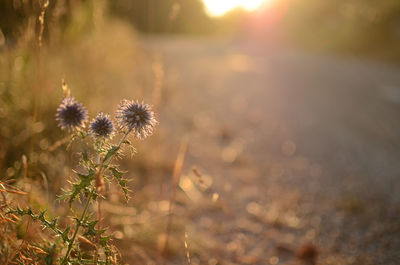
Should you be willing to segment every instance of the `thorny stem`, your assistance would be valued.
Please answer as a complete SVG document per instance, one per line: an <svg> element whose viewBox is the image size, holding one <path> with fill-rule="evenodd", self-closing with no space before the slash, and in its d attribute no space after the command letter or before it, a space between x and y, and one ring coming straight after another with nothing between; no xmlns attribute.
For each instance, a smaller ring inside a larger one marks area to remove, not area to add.
<svg viewBox="0 0 400 265"><path fill-rule="evenodd" d="M120 147L122 143L123 143L130 132L132 131L133 127L134 126L130 127L123 137L121 139L118 145L118 147Z"/></svg>
<svg viewBox="0 0 400 265"><path fill-rule="evenodd" d="M98 256L100 245L100 240L101 222L101 208L100 201L101 199L99 195L97 198L98 209L97 214L98 223L97 224L97 230L98 230L96 242L97 244L95 252L95 257L94 264L97 265L98 261ZM101 163L100 162L100 155L98 152L97 157L97 164ZM98 191L99 193L99 190Z"/></svg>
<svg viewBox="0 0 400 265"><path fill-rule="evenodd" d="M100 245L101 229L101 221L102 217L101 210L101 198L100 195L97 199L98 209L97 220L98 218L97 228L98 232L97 233L97 240L96 238L97 244L95 256L95 260L94 264L97 265L98 263L98 258Z"/></svg>
<svg viewBox="0 0 400 265"><path fill-rule="evenodd" d="M111 162L115 155L115 154L109 158L107 162L107 157L104 157L104 158L101 164L100 169L99 171L102 172L104 168L108 168L107 167ZM130 127L126 133L123 136L117 146L117 151L121 146L122 144L125 140L130 132L132 131L133 127ZM105 167L103 166L104 164L105 166Z"/></svg>
<svg viewBox="0 0 400 265"><path fill-rule="evenodd" d="M117 152L115 152L112 156L107 159L107 157L105 156L101 163L98 171L97 174L102 174L105 168L106 170L107 168L111 162ZM125 140L130 132L132 131L132 126L123 136L120 141L116 147L116 150L119 150L122 144Z"/></svg>
<svg viewBox="0 0 400 265"><path fill-rule="evenodd" d="M82 221L85 217L91 200L92 199L95 189L94 187L89 195L83 211L78 223L77 224L73 235L70 242L69 243L67 251L60 265L64 265L67 261L69 257L71 250L79 229L81 225ZM102 174L103 170L110 164L116 153L115 153L107 160L105 156L96 174ZM128 130L121 139L117 146L117 151L121 146L122 144L125 140L130 132L132 131L133 127L132 127L128 129ZM98 225L98 233L100 233L100 225ZM98 206L99 214L100 212L100 203ZM97 262L97 253L95 258L96 264ZM101 215L98 215L98 218L101 218ZM100 223L100 220L98 220L98 223Z"/></svg>
<svg viewBox="0 0 400 265"><path fill-rule="evenodd" d="M62 265L64 265L67 261L69 256L72 249L73 244L77 235L79 229L83 220L85 217L91 200L95 189L93 188L90 193L86 202L84 209L80 218L79 221L76 226L74 233L69 243L67 251L65 255L61 264Z"/></svg>

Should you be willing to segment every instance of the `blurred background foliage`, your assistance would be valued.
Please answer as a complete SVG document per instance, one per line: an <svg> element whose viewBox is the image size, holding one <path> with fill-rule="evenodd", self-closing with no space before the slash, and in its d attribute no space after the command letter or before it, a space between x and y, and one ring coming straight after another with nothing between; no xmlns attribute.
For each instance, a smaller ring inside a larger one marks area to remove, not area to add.
<svg viewBox="0 0 400 265"><path fill-rule="evenodd" d="M289 0L286 4L287 8L287 12L285 16L285 25L289 42L292 41L322 50L334 50L350 54L356 54L375 57L389 60L393 62L400 62L400 2L396 0L382 0L378 1L370 0L350 0L346 1L328 0L311 0L307 1Z"/></svg>
<svg viewBox="0 0 400 265"><path fill-rule="evenodd" d="M141 50L136 32L128 22L110 15L107 1L99 0L81 0L49 1L49 6L44 9L46 1L30 0L26 1L0 1L0 124L0 165L0 181L15 180L14 184L26 191L29 195L15 200L21 207L28 206L41 209L47 209L49 215L56 215L65 218L70 212L55 200L61 189L67 187L67 181L72 175L72 169L79 170L78 162L80 146L74 143L66 150L69 140L68 134L59 129L55 120L56 110L63 96L62 79L65 81L73 96L87 107L91 119L100 111L107 112L113 115L120 100L124 98L139 99L150 102L154 84L160 81L154 80L152 57ZM163 148L149 148L141 150L141 156L133 161L129 159L120 161L124 168L132 167L129 174L134 181L135 190L143 186L143 182L151 178L148 170L171 170L170 164L163 169L163 164L166 159L155 153ZM154 227L150 227L139 230L142 235L133 234L140 245L146 246L145 242L151 241L152 246L156 245L156 234L147 232ZM158 145L163 135L157 134L152 139L152 143L136 143L135 147ZM124 201L123 196L119 197L117 191L113 191L110 202L117 204ZM44 13L43 34L43 42L40 46L39 38L41 30L40 15ZM144 195L134 197L137 204L150 199ZM32 233L31 242L39 242L43 237ZM146 156L152 157L150 166Z"/></svg>
<svg viewBox="0 0 400 265"><path fill-rule="evenodd" d="M110 8L113 15L124 18L135 26L139 31L149 33L173 33L196 34L209 34L214 32L215 22L205 12L204 6L201 0L149 0L145 1L141 0L116 0L114 1L110 1Z"/></svg>
<svg viewBox="0 0 400 265"><path fill-rule="evenodd" d="M112 86L128 91L139 82L141 86L148 76L137 78L140 73L136 66L141 59L135 33L129 25L118 20L110 18L105 14L105 1L79 1L69 0L57 5L51 2L44 14L43 46L40 47L38 38L41 27L39 17L43 9L44 1L0 1L1 18L0 59L0 123L7 125L0 128L0 170L5 173L2 178L18 178L22 171L21 158L25 154L29 160L30 177L42 179L43 176L61 176L51 181L55 191L62 185L68 173L67 169L76 158L65 156L65 148L58 148L58 141L67 135L58 129L54 115L62 96L61 81L65 80L72 91L73 95L93 111L105 111L112 112L119 99L107 100L108 104L104 104L106 98L113 94ZM130 93L135 95L136 91Z"/></svg>
<svg viewBox="0 0 400 265"><path fill-rule="evenodd" d="M84 103L98 110L101 100L112 94L110 87L119 87L121 91L130 91L132 86L142 87L134 92L145 95L147 86L152 87L151 64L147 70L136 66L145 62L137 41L137 31L148 34L197 34L211 36L229 35L239 40L254 38L261 43L270 43L359 56L376 58L398 63L400 59L400 2L396 0L349 0L345 1L329 0L276 0L254 14L238 9L232 10L222 17L211 17L207 15L204 4L199 0L74 0L50 1L46 8L46 0L0 0L0 122L8 126L2 126L0 133L0 170L9 172L5 176L13 176L20 166L19 160L23 154L30 154L30 160L40 167L53 156L43 154L60 136L54 121L54 111L61 97L61 79L66 78L68 83L73 89L75 96L87 99ZM44 47L40 47L38 37L42 29ZM44 139L36 137L40 133L48 138ZM43 28L39 18L43 12Z"/></svg>
<svg viewBox="0 0 400 265"><path fill-rule="evenodd" d="M204 5L200 0L116 0L110 2L111 13L130 22L141 32L169 34L173 33L188 34L210 34L215 35L240 33L241 37L251 31L249 24L254 23L254 17L257 17L258 36L262 35L263 39L270 40L276 40L273 32L279 32L279 40L288 45L328 51L333 51L348 54L367 56L388 60L394 62L400 60L400 2L396 0L351 0L347 1L327 0L311 0L307 1L295 0L278 0L272 1L256 14L251 14L239 9L232 10L222 17L211 17L207 16Z"/></svg>
<svg viewBox="0 0 400 265"><path fill-rule="evenodd" d="M232 11L221 17L208 17L204 4L201 0L123 0L103 1L81 0L64 0L62 1L50 1L45 16L45 29L44 34L46 38L69 39L74 33L90 30L99 6L104 6L103 10L112 16L126 21L139 31L144 33L159 34L190 34L213 35L247 33L253 30L247 25L257 23L257 36L267 40L277 40L272 32L279 32L279 40L288 45L300 46L315 49L331 51L338 51L343 53L377 57L394 61L399 59L400 29L400 2L396 0L351 0L347 1L327 0L311 0L307 1L293 0L273 0L255 14L250 14L238 9ZM0 44L5 41L10 44L14 44L29 32L39 32L38 18L45 2L44 0L6 0L0 2L0 27L1 31ZM78 21L80 16L81 22L71 27L71 20ZM82 24L82 12L86 13L87 20Z"/></svg>

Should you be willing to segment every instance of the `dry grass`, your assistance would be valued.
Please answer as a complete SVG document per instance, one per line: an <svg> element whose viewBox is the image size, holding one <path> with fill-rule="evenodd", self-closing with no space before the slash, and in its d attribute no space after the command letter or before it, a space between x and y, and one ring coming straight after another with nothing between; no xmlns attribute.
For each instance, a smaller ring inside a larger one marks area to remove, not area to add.
<svg viewBox="0 0 400 265"><path fill-rule="evenodd" d="M257 109L244 99L243 87L230 91L248 70L256 72L244 79L249 83L259 74L248 57L242 55L223 53L226 47L222 45L194 61L183 51L180 57L151 51L130 26L116 19L102 15L103 7L96 7L95 16L88 18L88 10L77 8L74 18L63 32L49 32L57 37L45 39L33 32L35 46L28 37L13 47L3 49L0 53L0 123L8 125L0 127L0 164L2 201L0 205L0 264L44 264L41 258L48 254L58 255L52 243L57 241L52 233L44 232L38 224L28 217L22 218L7 212L14 207L31 207L39 211L46 209L49 217L59 216L62 227L72 225L68 218L73 212L54 201L73 173L71 169L77 169L78 155L69 155L82 147L77 144L68 145L70 137L60 133L54 120L55 109L63 94L64 80L68 82L69 88L94 112L104 110L114 114L114 107L121 98L137 98L153 104L161 124L153 139L141 142L133 141L138 152L131 157L127 149L119 161L128 172L131 200L127 203L116 186L107 186L101 204L100 226L108 228L121 264L289 264L365 264L372 264L376 259L368 256L368 251L384 242L389 242L385 248L392 249L397 244L390 232L399 231L394 208L387 211L382 210L382 198L372 208L357 194L350 193L331 200L308 182L310 178L317 183L322 183L323 171L318 159L298 155L299 147L285 135L287 128ZM94 251L97 242L84 237L77 237L82 247ZM388 226L375 222L374 215L381 217ZM264 118L270 122L268 129L263 131L262 123ZM267 144L251 143L251 139L265 140ZM348 236L346 231L358 231L358 235ZM200 43L197 52L201 53L203 48ZM229 87L221 85L229 79ZM156 42L159 46L173 44ZM187 51L197 48L187 45ZM368 231L367 236L363 236L362 231Z"/></svg>
<svg viewBox="0 0 400 265"><path fill-rule="evenodd" d="M5 49L0 55L0 89L2 107L0 118L3 124L8 124L0 134L1 158L1 167L6 181L16 179L12 186L4 182L0 191L7 199L2 206L2 229L5 233L2 242L2 264L21 262L25 264L42 264L40 260L51 251L55 236L41 230L39 226L28 217L18 218L14 215L7 217L7 211L13 207L30 207L38 211L46 209L49 216L60 216L62 226L72 225L65 218L72 213L53 201L72 173L70 168L76 164L77 157L68 155L65 149L70 140L69 136L60 136L54 120L55 108L64 92L60 87L65 88L65 79L75 96L84 99L84 103L92 110L103 110L114 112L114 105L121 97L147 99L153 103L156 109L162 109L164 78L162 56L148 56L141 50L135 34L129 26L117 20L106 18L100 15L96 17L95 26L89 31L74 31L85 23L87 10L74 10L77 15L65 31L64 40L53 38L45 42L43 38L47 1L40 11L38 36L34 32L14 47ZM152 208L150 217L146 204L159 204L147 189L138 191L141 187L145 187L143 181L149 173L158 171L165 175L172 175L172 161L143 160L139 156L136 163L140 165L135 171L137 175L131 185L132 189L136 190L133 203L126 205L113 186L105 194L110 203L103 202L103 226L108 226L113 233L115 242L128 263L132 260L141 259L147 263L159 264L162 259L163 249L173 256L183 248L183 237L175 238L175 233L183 225L177 216L173 225L171 221L173 200L170 204L171 214L166 213L164 200L161 200L162 210ZM174 172L174 193L177 193L179 172L182 168L183 162L181 157L177 162ZM163 246L160 240L165 237L167 225L168 242ZM79 237L81 245L91 245L87 239ZM48 250L41 249L35 244L46 244L48 241ZM81 148L76 144L68 147L70 152ZM126 166L132 159L128 156L121 161ZM145 147L141 144L142 157L147 157ZM23 188L26 192L19 191L18 186ZM118 205L120 211L114 211Z"/></svg>

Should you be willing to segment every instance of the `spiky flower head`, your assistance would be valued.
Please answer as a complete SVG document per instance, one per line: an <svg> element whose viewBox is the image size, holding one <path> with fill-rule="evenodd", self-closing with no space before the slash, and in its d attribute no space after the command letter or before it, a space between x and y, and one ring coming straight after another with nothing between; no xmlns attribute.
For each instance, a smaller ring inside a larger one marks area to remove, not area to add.
<svg viewBox="0 0 400 265"><path fill-rule="evenodd" d="M132 131L135 137L139 139L143 139L151 135L155 126L157 123L154 113L150 105L131 100L123 100L119 106L116 114L116 118L118 122L119 128L123 130Z"/></svg>
<svg viewBox="0 0 400 265"><path fill-rule="evenodd" d="M95 119L94 118L90 125L90 130L93 135L97 137L102 137L106 138L111 137L113 133L114 127L113 123L108 114L104 114L100 112Z"/></svg>
<svg viewBox="0 0 400 265"><path fill-rule="evenodd" d="M65 97L62 101L57 110L56 119L59 123L59 127L63 130L67 130L69 131L83 127L84 127L86 121L88 117L88 113L86 109L82 104L78 102L72 97Z"/></svg>

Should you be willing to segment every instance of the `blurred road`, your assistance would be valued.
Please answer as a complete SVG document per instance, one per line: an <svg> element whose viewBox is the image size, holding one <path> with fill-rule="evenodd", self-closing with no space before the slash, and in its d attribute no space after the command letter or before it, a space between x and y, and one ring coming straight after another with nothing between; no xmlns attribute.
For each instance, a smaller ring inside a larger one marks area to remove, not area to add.
<svg viewBox="0 0 400 265"><path fill-rule="evenodd" d="M227 249L215 254L231 260L233 264L277 264L270 257L278 257L282 264L297 264L295 252L311 242L319 255L318 264L397 264L400 259L400 140L400 69L377 63L269 47L254 43L241 41L170 38L147 38L143 44L147 50L160 57L164 65L165 76L164 101L170 108L164 115L170 126L170 134L179 137L186 131L192 131L187 163L198 166L213 178L213 188L226 209L223 214L203 213L194 223L194 230L211 233L205 224L223 223L222 231L212 240L219 240Z"/></svg>

